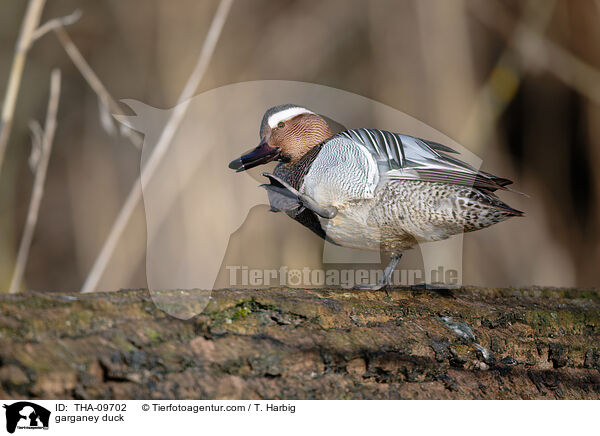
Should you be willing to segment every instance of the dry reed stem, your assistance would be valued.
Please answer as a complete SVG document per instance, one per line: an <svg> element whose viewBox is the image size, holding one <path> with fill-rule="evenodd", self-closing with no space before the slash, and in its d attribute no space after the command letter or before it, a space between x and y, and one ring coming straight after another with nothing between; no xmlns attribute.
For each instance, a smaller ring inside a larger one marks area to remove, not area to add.
<svg viewBox="0 0 600 436"><path fill-rule="evenodd" d="M523 77L523 69L515 54L514 46L520 37L520 33L516 30L511 32L507 22L507 15L501 15L499 20L506 29L505 37L508 42L508 46L498 58L485 84L481 87L476 100L471 110L466 123L461 132L460 139L471 146L481 146L487 142L498 120L515 96ZM532 30L540 34L544 32L550 23L555 6L557 1L546 1L543 6L530 3L524 19L530 21L529 26ZM472 9L480 19L486 21L492 17L486 18L487 12L479 3L470 5ZM486 7L492 4L486 2Z"/></svg>
<svg viewBox="0 0 600 436"><path fill-rule="evenodd" d="M80 10L76 10L69 15L52 19L37 28L34 32L32 36L31 43L43 36L47 33L59 27L62 27L70 25L74 23L80 19L82 14Z"/></svg>
<svg viewBox="0 0 600 436"><path fill-rule="evenodd" d="M551 73L568 86L586 96L597 104L600 104L600 72L592 66L543 35L539 28L524 20L519 21L514 31L515 37L511 38L514 19L503 5L496 2L485 2L486 8L482 7L475 1L471 6L478 19L490 28L507 37L512 39L513 50L525 61L531 62L534 67L542 68ZM547 3L542 3L546 9Z"/></svg>
<svg viewBox="0 0 600 436"><path fill-rule="evenodd" d="M139 178L135 181L123 206L119 213L99 254L80 292L85 293L95 291L102 276L126 226L142 195L142 184L146 185L152 177L166 152L189 106L189 100L194 94L209 64L232 4L234 0L221 0L212 21L197 62L179 98L178 102L157 143L142 170Z"/></svg>
<svg viewBox="0 0 600 436"><path fill-rule="evenodd" d="M32 42L32 37L39 23L44 6L46 0L30 0L22 23L19 38L17 42L2 110L2 114L0 122L0 171L1 171L6 150L12 127L15 107L19 90L27 54Z"/></svg>
<svg viewBox="0 0 600 436"><path fill-rule="evenodd" d="M87 62L62 25L52 28L64 49L71 60L100 100L103 105L112 113L118 115L125 115L118 103L114 100L96 74ZM127 137L136 148L140 149L142 145L142 139L137 133L129 129L122 129L121 134Z"/></svg>
<svg viewBox="0 0 600 436"><path fill-rule="evenodd" d="M41 142L41 154L37 165L32 192L23 235L21 241L13 275L9 289L9 293L13 294L19 291L25 269L32 240L38 217L41 201L43 197L46 174L56 127L56 119L60 95L61 81L61 75L60 70L54 69L51 74L50 85L50 92L48 106L43 134Z"/></svg>

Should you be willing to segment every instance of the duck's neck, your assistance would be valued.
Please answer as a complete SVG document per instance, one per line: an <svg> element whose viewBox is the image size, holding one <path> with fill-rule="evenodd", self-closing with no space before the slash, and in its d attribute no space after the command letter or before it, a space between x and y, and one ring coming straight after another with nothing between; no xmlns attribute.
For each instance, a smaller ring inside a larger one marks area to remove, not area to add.
<svg viewBox="0 0 600 436"><path fill-rule="evenodd" d="M314 146L307 152L298 159L284 163L281 168L282 174L287 181L296 189L299 190L303 182L305 176L308 172L313 162L316 158L322 146L323 142L322 140L320 143Z"/></svg>

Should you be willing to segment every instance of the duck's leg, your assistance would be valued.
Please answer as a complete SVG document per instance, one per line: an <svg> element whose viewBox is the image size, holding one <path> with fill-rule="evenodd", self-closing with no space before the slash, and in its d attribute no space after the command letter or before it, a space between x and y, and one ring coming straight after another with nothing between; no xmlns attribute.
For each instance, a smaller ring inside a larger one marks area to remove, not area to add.
<svg viewBox="0 0 600 436"><path fill-rule="evenodd" d="M393 273L397 266L402 256L401 252L397 254L396 253L392 253L390 260L383 272L383 274L380 280L386 285L391 287L392 283L392 277Z"/></svg>
<svg viewBox="0 0 600 436"><path fill-rule="evenodd" d="M299 192L286 182L272 174L267 173L263 173L264 176L270 179L272 185L260 185L268 190L275 191L282 195L282 189L288 191L286 194L297 199L298 204L311 210L315 213L323 218L330 219L335 217L338 211L336 207L332 206L322 206L318 204L311 198Z"/></svg>
<svg viewBox="0 0 600 436"><path fill-rule="evenodd" d="M361 289L376 290L385 289L387 293L387 287L391 288L392 284L392 277L393 273L397 266L402 256L402 252L398 253L392 253L390 260L388 264L384 270L382 275L379 279L376 284L364 285L358 285L357 288Z"/></svg>

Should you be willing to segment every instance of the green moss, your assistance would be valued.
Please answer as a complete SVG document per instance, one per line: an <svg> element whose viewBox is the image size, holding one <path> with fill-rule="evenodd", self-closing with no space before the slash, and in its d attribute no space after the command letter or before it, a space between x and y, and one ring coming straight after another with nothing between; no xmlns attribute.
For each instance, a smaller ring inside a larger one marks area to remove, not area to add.
<svg viewBox="0 0 600 436"><path fill-rule="evenodd" d="M248 308L244 306L240 308L233 314L232 319L234 321L241 319L245 319L246 317L252 313L252 311Z"/></svg>
<svg viewBox="0 0 600 436"><path fill-rule="evenodd" d="M562 331L574 334L581 334L588 330L596 331L600 325L600 314L597 312L586 312L573 310L551 311L536 310L527 313L525 317L525 323L531 326L537 334L545 335Z"/></svg>
<svg viewBox="0 0 600 436"><path fill-rule="evenodd" d="M116 348L122 351L130 352L135 350L136 348L130 343L122 332L117 333L112 339L114 344Z"/></svg>
<svg viewBox="0 0 600 436"><path fill-rule="evenodd" d="M158 344L163 342L163 339L161 334L157 331L151 328L147 327L144 330L145 335L150 339L150 343L153 344Z"/></svg>

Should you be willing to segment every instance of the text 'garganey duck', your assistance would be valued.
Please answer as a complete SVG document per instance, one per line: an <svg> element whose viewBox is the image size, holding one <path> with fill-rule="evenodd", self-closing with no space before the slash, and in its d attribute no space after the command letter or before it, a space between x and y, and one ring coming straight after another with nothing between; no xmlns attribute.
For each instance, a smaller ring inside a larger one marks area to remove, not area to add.
<svg viewBox="0 0 600 436"><path fill-rule="evenodd" d="M476 169L453 156L457 152L439 143L381 130L361 128L346 131L333 135L325 119L309 110L295 105L285 104L266 110L260 129L261 142L254 150L230 163L229 167L239 172L275 160L281 161L272 174L263 174L271 180L266 187L272 211L282 211L330 242L343 246L371 250L382 250L391 254L391 259L376 289L390 284L391 275L399 260L402 251L422 242L442 240L456 234L482 229L513 216L522 216L522 212L508 206L493 193L497 190L506 190L511 181Z"/></svg>

